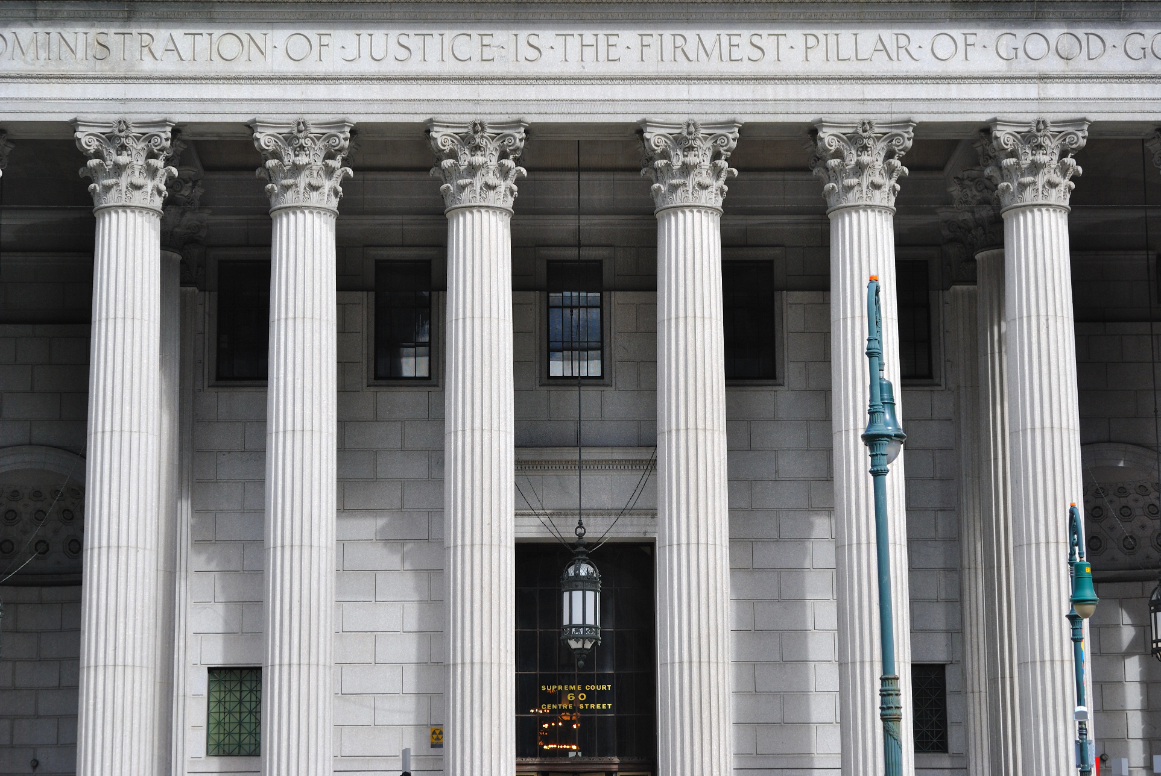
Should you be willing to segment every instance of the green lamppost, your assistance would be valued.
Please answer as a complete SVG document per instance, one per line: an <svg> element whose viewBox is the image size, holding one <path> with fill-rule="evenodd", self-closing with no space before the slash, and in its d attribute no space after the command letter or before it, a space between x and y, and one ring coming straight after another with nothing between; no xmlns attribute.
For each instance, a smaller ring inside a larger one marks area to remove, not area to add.
<svg viewBox="0 0 1161 776"><path fill-rule="evenodd" d="M887 520L886 481L890 463L898 456L906 437L896 416L892 385L883 375L882 323L878 278L871 276L867 292L869 331L866 352L869 361L870 383L869 421L862 438L869 450L871 462L870 472L873 478L882 661L880 716L883 724L885 768L885 776L902 776L902 754L901 731L902 709L899 678L895 666L891 577Z"/></svg>
<svg viewBox="0 0 1161 776"><path fill-rule="evenodd" d="M1094 767L1094 753L1087 732L1089 713L1086 703L1085 680L1085 658L1083 622L1092 616L1099 600L1093 587L1090 563L1086 560L1079 509L1072 503L1069 510L1069 527L1070 549L1069 559L1071 583L1070 610L1067 617L1070 622L1076 686L1077 704L1073 716L1078 726L1078 737L1075 743L1075 760L1081 776L1090 776Z"/></svg>

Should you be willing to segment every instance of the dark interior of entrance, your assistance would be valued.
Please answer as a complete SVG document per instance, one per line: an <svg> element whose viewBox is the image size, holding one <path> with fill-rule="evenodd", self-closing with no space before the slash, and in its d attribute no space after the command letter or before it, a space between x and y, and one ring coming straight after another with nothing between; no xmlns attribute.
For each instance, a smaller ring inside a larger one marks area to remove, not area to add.
<svg viewBox="0 0 1161 776"><path fill-rule="evenodd" d="M653 544L608 543L591 555L602 579L601 625L602 640L579 671L571 650L560 641L561 613L560 577L572 553L560 545L526 544L517 545L516 639L517 773L523 776L560 774L655 774L656 764L656 669Z"/></svg>

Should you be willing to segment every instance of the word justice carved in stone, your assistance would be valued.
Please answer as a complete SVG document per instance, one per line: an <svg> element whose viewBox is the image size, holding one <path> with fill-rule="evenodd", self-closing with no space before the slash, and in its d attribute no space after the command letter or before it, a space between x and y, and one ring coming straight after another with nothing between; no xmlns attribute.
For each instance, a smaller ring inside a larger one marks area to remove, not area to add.
<svg viewBox="0 0 1161 776"><path fill-rule="evenodd" d="M427 73L540 71L591 74L630 72L772 73L874 68L886 73L910 71L1032 71L1089 72L1161 69L1161 29L984 29L959 31L913 27L886 30L770 29L677 30L653 31L630 29L602 30L392 29L135 29L93 28L41 29L0 27L0 73L69 72L160 74L248 72L299 73L369 72Z"/></svg>

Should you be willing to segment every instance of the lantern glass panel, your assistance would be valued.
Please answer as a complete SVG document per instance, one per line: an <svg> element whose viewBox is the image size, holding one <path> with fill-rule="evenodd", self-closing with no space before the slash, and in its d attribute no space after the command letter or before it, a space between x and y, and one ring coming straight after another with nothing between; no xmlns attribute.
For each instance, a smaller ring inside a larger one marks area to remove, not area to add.
<svg viewBox="0 0 1161 776"><path fill-rule="evenodd" d="M1161 584L1159 584L1152 594L1150 601L1151 641L1151 652L1156 659L1161 660Z"/></svg>

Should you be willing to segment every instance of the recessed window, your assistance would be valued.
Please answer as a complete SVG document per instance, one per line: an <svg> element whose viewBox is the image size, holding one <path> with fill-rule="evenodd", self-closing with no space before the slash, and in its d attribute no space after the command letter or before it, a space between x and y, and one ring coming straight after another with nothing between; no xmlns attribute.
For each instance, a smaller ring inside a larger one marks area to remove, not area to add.
<svg viewBox="0 0 1161 776"><path fill-rule="evenodd" d="M374 378L378 380L427 379L431 377L432 338L432 267L430 261L384 261L376 261L375 298Z"/></svg>
<svg viewBox="0 0 1161 776"><path fill-rule="evenodd" d="M207 752L209 756L256 756L260 754L261 702L261 668L209 668L208 676Z"/></svg>
<svg viewBox="0 0 1161 776"><path fill-rule="evenodd" d="M769 261L722 261L725 364L726 380L771 380L776 378L775 343L775 305L773 283L773 263Z"/></svg>
<svg viewBox="0 0 1161 776"><path fill-rule="evenodd" d="M548 377L602 377L602 266L600 261L562 261L547 263L548 293Z"/></svg>
<svg viewBox="0 0 1161 776"><path fill-rule="evenodd" d="M217 379L221 381L250 380L266 380L268 369L268 337L270 306L270 261L229 261L218 263L217 349L216 362Z"/></svg>
<svg viewBox="0 0 1161 776"><path fill-rule="evenodd" d="M948 753L948 724L946 682L946 666L942 664L912 664L912 684L915 752Z"/></svg>
<svg viewBox="0 0 1161 776"><path fill-rule="evenodd" d="M901 375L902 379L930 379L933 375L932 355L931 304L928 265L926 261L909 260L896 262L896 280L898 307Z"/></svg>

